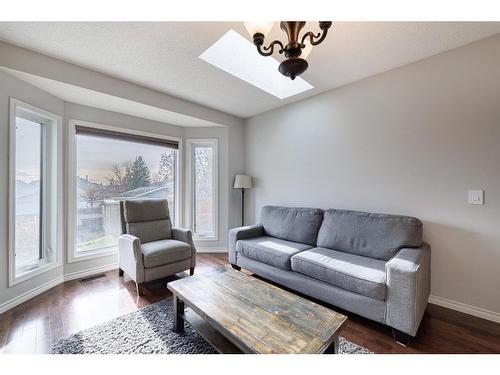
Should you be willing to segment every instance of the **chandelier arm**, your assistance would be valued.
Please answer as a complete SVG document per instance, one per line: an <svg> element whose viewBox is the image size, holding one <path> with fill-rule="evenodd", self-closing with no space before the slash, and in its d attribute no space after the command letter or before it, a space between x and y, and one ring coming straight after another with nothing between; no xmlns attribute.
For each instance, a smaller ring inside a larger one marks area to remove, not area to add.
<svg viewBox="0 0 500 375"><path fill-rule="evenodd" d="M330 21L319 21L319 26L322 31L321 35L319 32L316 36L313 32L309 32L303 35L301 42L301 47L305 49L305 42L308 37L311 45L314 46L319 44L324 41L327 35L328 31L328 29L332 26L332 22Z"/></svg>
<svg viewBox="0 0 500 375"><path fill-rule="evenodd" d="M313 46L320 44L325 39L327 35L328 29L323 29L323 32L315 35L314 33L310 31L303 35L301 42L301 43L304 49L305 45L305 42L307 38L309 38L310 44Z"/></svg>
<svg viewBox="0 0 500 375"><path fill-rule="evenodd" d="M315 45L314 39L317 38L319 38L321 34L319 32L316 36L313 32L309 31L302 36L301 45L304 45L308 37L311 45Z"/></svg>
<svg viewBox="0 0 500 375"><path fill-rule="evenodd" d="M275 45L279 45L280 46L280 50L278 51L280 54L283 53L284 49L284 47L280 40L274 40L270 45L266 47L262 47L262 45L257 45L258 52L263 56L270 56L274 53L274 49ZM269 52L264 52L264 51L268 51Z"/></svg>

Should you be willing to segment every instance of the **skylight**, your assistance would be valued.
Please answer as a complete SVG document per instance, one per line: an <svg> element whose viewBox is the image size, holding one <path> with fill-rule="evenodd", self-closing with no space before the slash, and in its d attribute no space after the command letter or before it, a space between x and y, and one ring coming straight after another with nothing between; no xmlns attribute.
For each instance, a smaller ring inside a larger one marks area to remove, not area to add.
<svg viewBox="0 0 500 375"><path fill-rule="evenodd" d="M258 54L253 44L248 40L233 30L229 31L198 57L203 60L228 73L260 89L281 99L296 95L314 87L300 77L298 77L293 81L279 73L278 68L280 63L273 57L264 57Z"/></svg>

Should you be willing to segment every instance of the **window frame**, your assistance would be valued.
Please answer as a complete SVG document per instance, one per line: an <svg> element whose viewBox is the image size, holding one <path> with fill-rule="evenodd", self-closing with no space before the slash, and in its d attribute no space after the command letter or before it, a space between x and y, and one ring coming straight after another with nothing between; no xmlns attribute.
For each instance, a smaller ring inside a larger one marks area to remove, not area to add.
<svg viewBox="0 0 500 375"><path fill-rule="evenodd" d="M61 252L63 240L62 217L63 196L61 187L62 183L62 117L12 97L10 97L9 120L9 212L8 235L9 248L8 265L8 283L10 287L47 272L62 265L62 256ZM40 229L40 252L43 254L40 259L22 267L16 269L16 242L15 238L16 214L16 117L22 118L42 124L41 170L40 174L41 182L40 187L41 191L40 214L41 218Z"/></svg>
<svg viewBox="0 0 500 375"><path fill-rule="evenodd" d="M68 205L67 209L68 215L67 221L68 225L67 255L68 263L73 263L118 254L118 247L111 247L104 251L89 251L82 254L77 254L76 249L76 190L75 182L77 174L77 167L76 126L79 125L91 128L115 132L175 141L178 142L177 171L175 181L176 190L175 195L175 205L176 219L173 225L177 225L182 222L183 218L182 203L183 196L182 185L183 177L182 173L183 169L183 163L182 159L183 149L182 138L160 134L101 124L93 123L85 121L70 119L68 122L68 148L67 167Z"/></svg>
<svg viewBox="0 0 500 375"><path fill-rule="evenodd" d="M196 242L217 242L219 239L219 190L218 181L219 173L218 150L218 139L213 139L186 139L186 146L187 154L186 158L187 172L187 193L189 198L187 200L187 219L186 223L192 232L193 238ZM194 219L195 215L194 211L195 207L194 202L195 198L194 179L194 174L195 172L193 156L194 150L198 146L209 146L213 148L213 179L212 183L214 206L213 218L214 220L214 237L197 237L194 228Z"/></svg>

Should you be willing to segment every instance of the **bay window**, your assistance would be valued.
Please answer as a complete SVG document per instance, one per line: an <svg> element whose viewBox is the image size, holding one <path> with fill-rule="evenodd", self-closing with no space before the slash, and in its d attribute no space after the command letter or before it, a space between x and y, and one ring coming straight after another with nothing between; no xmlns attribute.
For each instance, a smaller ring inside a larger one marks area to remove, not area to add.
<svg viewBox="0 0 500 375"><path fill-rule="evenodd" d="M116 252L118 244L118 238L121 233L121 225L119 213L119 201L124 200L167 198L169 205L170 215L174 224L178 222L178 141L165 137L139 132L133 132L109 127L75 123L71 135L74 149L72 153L75 157L71 175L72 187L70 214L72 217L70 241L70 261L105 255Z"/></svg>

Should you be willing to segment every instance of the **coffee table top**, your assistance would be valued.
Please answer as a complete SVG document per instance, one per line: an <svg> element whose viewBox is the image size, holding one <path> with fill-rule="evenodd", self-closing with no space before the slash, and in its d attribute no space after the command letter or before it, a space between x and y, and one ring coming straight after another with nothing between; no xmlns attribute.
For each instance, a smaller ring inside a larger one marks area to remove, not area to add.
<svg viewBox="0 0 500 375"><path fill-rule="evenodd" d="M323 353L335 339L346 322L348 317L256 278L225 267L221 267L209 273L200 274L171 282L168 287L175 295L211 324L229 340L243 351L249 353Z"/></svg>

